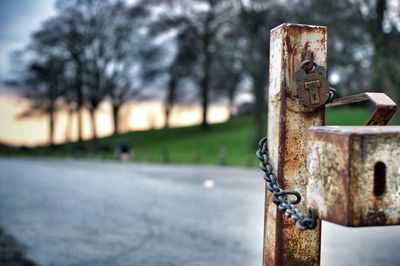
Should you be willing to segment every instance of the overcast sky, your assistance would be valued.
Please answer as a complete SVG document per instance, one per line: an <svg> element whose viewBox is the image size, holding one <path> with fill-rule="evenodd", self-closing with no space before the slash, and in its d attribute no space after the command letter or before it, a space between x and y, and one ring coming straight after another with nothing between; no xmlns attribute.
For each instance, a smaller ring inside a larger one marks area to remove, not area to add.
<svg viewBox="0 0 400 266"><path fill-rule="evenodd" d="M41 23L47 18L55 14L54 5L55 0L0 0L0 82L6 80L10 74L10 55L14 50L21 49L28 44L31 33L40 28Z"/></svg>

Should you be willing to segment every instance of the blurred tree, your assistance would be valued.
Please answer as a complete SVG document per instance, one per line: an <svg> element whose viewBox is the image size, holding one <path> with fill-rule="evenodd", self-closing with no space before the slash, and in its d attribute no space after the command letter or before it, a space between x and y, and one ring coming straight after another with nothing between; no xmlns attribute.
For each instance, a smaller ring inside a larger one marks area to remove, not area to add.
<svg viewBox="0 0 400 266"><path fill-rule="evenodd" d="M25 63L30 71L25 71L25 75L29 75L32 84L57 84L57 99L62 98L63 105L67 107L68 113L67 131L66 135L70 135L71 122L73 111L78 113L78 140L82 139L83 132L82 121L82 108L87 107L90 113L93 139L97 138L96 111L100 103L108 97L111 99L114 122L114 133L118 133L118 115L121 105L130 99L137 96L142 88L134 87L134 81L137 76L137 69L140 69L139 57L147 39L143 35L143 19L150 14L143 7L143 3L138 1L136 5L127 5L125 1L113 0L98 1L90 0L57 0L56 5L58 14L44 22L39 30L35 32L25 54L29 55ZM63 71L55 73L48 66L55 66L55 62L62 63ZM29 95L32 99L36 91L38 91L36 100L41 97L48 99L42 91L34 90ZM46 73L52 73L52 79L48 78Z"/></svg>
<svg viewBox="0 0 400 266"><path fill-rule="evenodd" d="M148 44L148 38L146 34L145 28L149 19L150 13L142 2L137 2L135 6L128 7L123 3L116 3L110 10L108 23L111 24L107 27L106 46L106 57L109 59L108 64L105 68L105 81L106 91L111 100L112 106L112 112L114 127L114 135L118 133L121 107L124 103L141 95L144 87L141 87L141 82L137 81L144 65L140 61L141 55Z"/></svg>
<svg viewBox="0 0 400 266"><path fill-rule="evenodd" d="M231 74L235 73L234 66L227 67L226 63L233 58L227 59L226 53L224 57L223 52L226 46L227 39L223 38L225 32L232 32L233 28L237 25L236 21L238 9L235 1L226 1L208 0L206 1L197 1L205 7L200 9L198 20L198 30L201 47L200 51L201 53L202 73L200 77L200 83L203 113L202 126L203 130L208 128L207 119L207 112L209 103L210 91L212 88L212 83L220 85L222 81L226 81L227 76L220 73L211 72L214 65L218 66L221 62L216 59L222 59L225 63L224 74ZM226 84L226 89L234 91L239 78L232 76L231 84Z"/></svg>
<svg viewBox="0 0 400 266"><path fill-rule="evenodd" d="M177 12L176 2L170 1L166 3L162 3L163 11L154 21L149 24L149 33L151 41L147 47L143 52L141 57L143 76L146 83L154 83L154 80L160 79L165 85L166 90L164 98L165 128L169 128L170 116L173 107L177 101L181 100L182 88L185 84L187 79L197 80L196 65L198 45L196 30L193 25L188 19ZM156 6L160 6L160 2L156 1L154 2L147 2L149 8L152 9ZM165 38L167 39L162 42L156 40Z"/></svg>
<svg viewBox="0 0 400 266"><path fill-rule="evenodd" d="M66 36L67 42L67 49L70 55L70 59L76 66L75 84L76 94L76 104L80 109L85 103L91 113L92 133L94 140L97 136L96 127L96 111L99 105L107 96L111 98L114 134L117 134L119 126L119 110L124 103L139 94L139 89L133 87L134 71L137 67L135 60L144 44L141 40L141 23L148 14L139 1L136 5L130 7L123 1L111 1L76 0L72 1L58 0L57 5L63 18L69 26L70 30Z"/></svg>
<svg viewBox="0 0 400 266"><path fill-rule="evenodd" d="M108 25L108 12L111 5L110 1L76 0L70 1L58 0L57 6L62 18L69 27L63 39L66 41L66 49L69 53L71 62L74 62L76 71L75 79L76 97L77 105L80 111L84 104L88 107L91 119L92 136L95 140L97 136L95 111L100 103L106 96L103 75L106 63L104 57L106 49L105 45L106 39L105 33Z"/></svg>
<svg viewBox="0 0 400 266"><path fill-rule="evenodd" d="M216 37L216 50L219 52L215 54L214 63L211 67L211 71L216 77L210 81L210 87L214 93L213 98L218 98L219 96L223 96L228 99L229 118L233 116L235 108L235 98L237 93L240 88L241 82L245 77L244 65L243 64L246 55L245 50L245 43L243 39L243 35L240 29L239 21L237 16L233 16L228 27L224 27Z"/></svg>
<svg viewBox="0 0 400 266"><path fill-rule="evenodd" d="M20 83L21 93L23 97L29 99L29 108L20 115L20 117L29 117L39 115L47 115L49 123L49 144L51 147L54 143L55 115L59 107L59 98L63 90L63 74L65 65L62 59L54 57L50 57L40 58L38 57L30 61L27 67L27 72L24 80Z"/></svg>
<svg viewBox="0 0 400 266"><path fill-rule="evenodd" d="M374 1L357 1L360 16L364 19L364 24L366 32L368 33L372 43L373 49L373 54L371 62L371 85L374 90L386 92L390 96L398 103L400 103L400 77L399 73L400 69L400 25L395 23L395 20L400 18L400 7L395 5L390 9L388 5L395 1L379 0ZM400 116L398 113L395 117L395 122L400 123Z"/></svg>
<svg viewBox="0 0 400 266"><path fill-rule="evenodd" d="M395 7L395 1L385 0L369 1L353 0L323 1L312 0L305 1L299 6L298 13L305 23L319 24L328 26L329 32L329 68L339 72L341 79L340 86L346 89L339 89L339 93L348 94L368 90L385 92L398 102L400 102L400 95L396 87L400 86L400 77L397 73L400 69L400 38L398 20L400 16L400 9ZM390 5L394 5L391 9ZM397 123L399 118L397 115Z"/></svg>
<svg viewBox="0 0 400 266"><path fill-rule="evenodd" d="M177 94L178 86L183 83L183 80L192 76L196 74L192 72L196 69L193 66L194 61L196 58L193 47L195 43L195 35L190 27L184 27L177 33L176 40L176 52L174 57L169 65L166 69L166 74L168 75L167 92L165 96L165 127L168 128L169 126L170 115L173 107L177 100L178 96Z"/></svg>
<svg viewBox="0 0 400 266"><path fill-rule="evenodd" d="M328 73L334 73L340 77L340 80L336 80L334 86L338 86L338 93L344 95L355 93L365 89L367 85L366 81L368 76L365 65L365 60L369 57L371 52L369 39L364 30L362 19L358 13L357 7L353 5L349 5L348 0L328 1L306 0L297 7L295 21L299 23L327 26L329 35L328 42Z"/></svg>
<svg viewBox="0 0 400 266"><path fill-rule="evenodd" d="M83 140L83 128L82 109L85 103L84 92L84 75L85 71L84 52L88 41L84 29L82 26L84 17L82 12L69 5L74 3L68 1L58 0L56 3L58 14L47 22L53 35L53 41L51 46L55 49L58 49L66 54L66 59L70 65L68 75L70 83L69 89L66 93L69 112L71 114L71 110L74 110L77 114L78 126L77 124L78 137L78 141ZM69 119L72 119L71 115L69 115Z"/></svg>
<svg viewBox="0 0 400 266"><path fill-rule="evenodd" d="M13 59L15 64L19 64L19 75L17 85L20 94L25 98L29 99L29 108L19 117L27 117L44 114L49 116L49 142L51 146L54 141L55 115L56 111L60 109L62 103L60 99L68 89L69 81L66 74L68 67L65 55L62 50L56 48L59 41L58 31L55 31L60 25L58 20L52 19L44 23L41 29L33 34L31 41L26 49L16 52Z"/></svg>
<svg viewBox="0 0 400 266"><path fill-rule="evenodd" d="M269 74L268 64L269 62L269 30L278 25L284 22L290 17L289 8L285 3L273 1L251 0L247 1L240 1L240 20L245 39L246 46L245 47L244 69L248 74L252 81L252 87L255 106L255 114L256 128L255 145L265 133L265 114L267 106L267 101L266 96L268 92L267 82Z"/></svg>
<svg viewBox="0 0 400 266"><path fill-rule="evenodd" d="M208 129L207 115L210 102L210 93L214 84L218 84L218 79L224 79L227 77L212 71L214 64L218 64L217 60L220 52L219 48L223 49L218 43L217 37L221 35L225 28L232 26L233 17L238 13L233 1L199 0L184 1L182 0L171 0L163 3L154 0L151 4L165 7L164 12L158 16L158 20L153 25L153 31L160 34L170 31L176 36L175 40L176 52L173 58L163 72L168 76L168 91L166 95L166 116L169 116L170 110L176 98L176 86L182 78L189 78L197 84L202 108L202 129Z"/></svg>

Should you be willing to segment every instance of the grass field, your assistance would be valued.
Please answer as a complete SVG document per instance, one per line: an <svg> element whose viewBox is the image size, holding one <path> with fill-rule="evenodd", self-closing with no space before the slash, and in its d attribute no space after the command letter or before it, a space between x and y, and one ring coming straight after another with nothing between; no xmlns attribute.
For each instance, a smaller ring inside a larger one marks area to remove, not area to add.
<svg viewBox="0 0 400 266"><path fill-rule="evenodd" d="M224 123L212 125L210 130L206 132L202 131L199 126L132 132L117 136L103 138L98 140L98 145L101 149L94 153L92 148L93 144L89 141L59 145L52 150L44 147L27 150L18 153L25 155L50 156L99 157L107 159L113 159L113 148L116 143L125 143L129 145L132 158L136 161L161 162L181 163L220 164L220 153L226 153L226 165L256 166L257 162L254 146L255 140L254 120L252 115L246 115L248 116L236 117ZM368 118L368 110L365 108L358 107L353 109L343 108L328 109L326 115L327 124L344 125L360 125L366 122Z"/></svg>

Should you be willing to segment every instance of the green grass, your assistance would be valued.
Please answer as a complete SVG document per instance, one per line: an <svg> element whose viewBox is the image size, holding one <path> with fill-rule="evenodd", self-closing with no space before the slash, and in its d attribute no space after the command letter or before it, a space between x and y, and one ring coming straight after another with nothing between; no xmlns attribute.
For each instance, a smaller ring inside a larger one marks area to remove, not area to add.
<svg viewBox="0 0 400 266"><path fill-rule="evenodd" d="M327 125L363 125L367 122L369 117L371 113L367 107L354 107L350 108L345 106L343 107L327 108L326 111L326 117L325 115Z"/></svg>
<svg viewBox="0 0 400 266"><path fill-rule="evenodd" d="M97 141L102 150L95 153L91 152L93 144L89 141L61 145L57 145L53 150L43 147L23 151L19 154L30 155L47 156L51 155L60 156L99 157L109 159L113 158L113 148L116 143L127 143L130 147L132 155L135 161L164 162L166 153L170 163L189 163L212 164L219 164L219 155L222 149L226 151L226 162L228 165L255 166L257 163L254 146L255 140L255 129L253 115L249 115L241 117L236 117L224 123L212 125L209 131L203 132L199 126L165 129L152 130L139 132L132 132L117 136L102 138ZM368 118L368 109L359 107L350 109L348 108L340 108L328 109L326 113L326 118L327 124L344 125L360 125L366 122Z"/></svg>

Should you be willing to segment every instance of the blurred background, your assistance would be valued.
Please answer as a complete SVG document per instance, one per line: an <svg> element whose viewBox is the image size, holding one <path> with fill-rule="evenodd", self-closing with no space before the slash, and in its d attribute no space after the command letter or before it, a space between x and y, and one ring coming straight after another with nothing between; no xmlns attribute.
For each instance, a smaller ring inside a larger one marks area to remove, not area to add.
<svg viewBox="0 0 400 266"><path fill-rule="evenodd" d="M11 1L5 0L1 2L0 64L0 151L4 154L48 155L71 156L75 155L114 158L116 150L125 150L133 160L146 161L219 163L222 159L226 164L252 165L254 143L265 133L268 86L269 30L284 22L323 25L328 26L329 38L328 51L328 80L341 96L364 91L385 92L398 103L400 98L400 5L398 0L277 1L257 0L184 0L153 1L81 0ZM327 112L327 122L332 124L362 124L368 115L366 105L356 105L350 114L346 108ZM399 114L393 121L399 123Z"/></svg>
<svg viewBox="0 0 400 266"><path fill-rule="evenodd" d="M400 103L400 0L69 0L1 0L0 9L0 265L260 265L262 260L264 205L264 182L257 168L256 144L266 131L270 30L284 22L328 26L328 80L340 97L365 91L386 92L395 102ZM351 229L324 223L322 237L322 265L398 265L400 244L398 227ZM326 110L326 124L363 125L372 111L366 102ZM400 117L398 113L391 123L399 124ZM131 162L121 164L113 159Z"/></svg>

